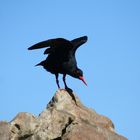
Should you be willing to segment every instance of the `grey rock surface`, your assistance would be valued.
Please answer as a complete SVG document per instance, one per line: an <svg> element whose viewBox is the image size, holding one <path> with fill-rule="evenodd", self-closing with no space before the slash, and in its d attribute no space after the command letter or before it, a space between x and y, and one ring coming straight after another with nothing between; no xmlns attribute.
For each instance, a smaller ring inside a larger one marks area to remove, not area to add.
<svg viewBox="0 0 140 140"><path fill-rule="evenodd" d="M71 94L64 90L58 90L55 94L54 96L42 113L37 117L29 113L25 113L25 112L20 113L10 122L0 122L0 140L127 140L126 138L116 133L114 129L114 125L111 120L104 116L100 115L93 110L88 108L84 106L76 96Z"/></svg>

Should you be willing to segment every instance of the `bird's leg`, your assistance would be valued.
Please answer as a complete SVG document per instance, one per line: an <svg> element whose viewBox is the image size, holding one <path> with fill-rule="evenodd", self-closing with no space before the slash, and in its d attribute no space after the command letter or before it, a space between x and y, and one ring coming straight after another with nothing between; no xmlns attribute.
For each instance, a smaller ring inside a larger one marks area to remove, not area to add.
<svg viewBox="0 0 140 140"><path fill-rule="evenodd" d="M77 106L75 95L74 97L73 90L68 87L66 83L66 74L63 74L63 79L65 87L66 90L74 101Z"/></svg>
<svg viewBox="0 0 140 140"><path fill-rule="evenodd" d="M68 88L66 82L66 74L63 74L63 80L65 87L65 89Z"/></svg>
<svg viewBox="0 0 140 140"><path fill-rule="evenodd" d="M65 89L69 92L73 92L73 90L68 87L66 83L66 74L63 74L63 80L65 87Z"/></svg>
<svg viewBox="0 0 140 140"><path fill-rule="evenodd" d="M59 73L55 74L56 80L57 85L60 90L60 87L58 78L58 74Z"/></svg>

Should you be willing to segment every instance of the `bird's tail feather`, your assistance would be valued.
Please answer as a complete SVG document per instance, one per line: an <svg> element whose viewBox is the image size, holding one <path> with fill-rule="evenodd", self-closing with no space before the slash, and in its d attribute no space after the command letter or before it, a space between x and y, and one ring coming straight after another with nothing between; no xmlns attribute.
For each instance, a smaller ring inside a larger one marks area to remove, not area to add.
<svg viewBox="0 0 140 140"><path fill-rule="evenodd" d="M44 66L45 62L46 61L41 61L41 62L35 65L36 66L41 66L39 65Z"/></svg>

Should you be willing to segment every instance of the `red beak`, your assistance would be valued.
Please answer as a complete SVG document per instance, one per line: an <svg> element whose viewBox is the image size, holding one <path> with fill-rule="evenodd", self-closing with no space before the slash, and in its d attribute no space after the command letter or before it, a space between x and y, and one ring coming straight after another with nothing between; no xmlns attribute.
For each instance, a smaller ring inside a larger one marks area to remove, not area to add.
<svg viewBox="0 0 140 140"><path fill-rule="evenodd" d="M83 81L83 82L87 87L87 84L82 76L80 76L79 79Z"/></svg>

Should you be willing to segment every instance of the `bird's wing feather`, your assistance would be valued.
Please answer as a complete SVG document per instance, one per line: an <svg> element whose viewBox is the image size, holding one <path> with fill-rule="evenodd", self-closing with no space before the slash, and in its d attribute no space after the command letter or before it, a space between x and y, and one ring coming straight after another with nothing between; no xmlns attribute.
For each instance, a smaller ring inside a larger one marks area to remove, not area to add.
<svg viewBox="0 0 140 140"><path fill-rule="evenodd" d="M52 41L52 39L44 41L43 41L36 44L28 48L28 50L38 49L48 47L51 45Z"/></svg>
<svg viewBox="0 0 140 140"><path fill-rule="evenodd" d="M73 40L71 40L72 45L73 43L73 48L72 49L74 54L78 47L79 47L83 44L87 42L88 38L87 36L83 36L78 38L77 38Z"/></svg>
<svg viewBox="0 0 140 140"><path fill-rule="evenodd" d="M61 53L65 53L73 47L73 44L69 41L65 39L61 38L56 38L58 39L53 39L51 43L50 48L47 48L44 52L44 54L50 54L54 52L56 53L61 52Z"/></svg>
<svg viewBox="0 0 140 140"><path fill-rule="evenodd" d="M59 50L63 51L67 50L71 50L69 49L73 48L73 44L69 41L63 38L58 38L54 39L51 39L44 41L38 43L28 48L28 50L38 49L48 47L50 48L47 48L44 52L44 54L49 54L55 51L55 52Z"/></svg>

